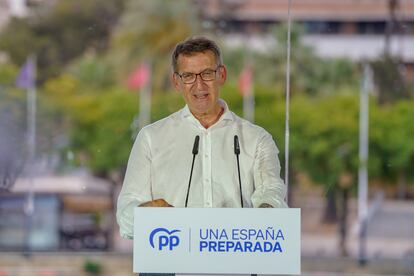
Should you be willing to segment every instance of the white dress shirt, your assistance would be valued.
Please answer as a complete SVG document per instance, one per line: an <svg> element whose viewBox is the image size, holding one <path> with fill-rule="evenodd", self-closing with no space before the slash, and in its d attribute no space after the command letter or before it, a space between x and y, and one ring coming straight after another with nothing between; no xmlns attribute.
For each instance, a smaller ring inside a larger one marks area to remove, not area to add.
<svg viewBox="0 0 414 276"><path fill-rule="evenodd" d="M188 201L188 207L241 207L239 185L236 156L234 152L234 136L238 135L240 146L240 165L243 201L244 207L258 207L263 203L267 203L275 207L287 207L284 199L286 191L286 187L280 176L280 163L278 157L278 150L270 134L262 128L239 117L229 110L226 103L220 99L220 103L224 108L224 112L218 121L206 130L192 114L187 106L165 118L143 128L137 136L130 155L122 189L118 198L117 211L117 219L122 237L133 238L133 207L155 199L164 199L170 204L176 207L184 207L186 198L193 155L192 152L195 136L200 135L198 155L196 155Z"/></svg>

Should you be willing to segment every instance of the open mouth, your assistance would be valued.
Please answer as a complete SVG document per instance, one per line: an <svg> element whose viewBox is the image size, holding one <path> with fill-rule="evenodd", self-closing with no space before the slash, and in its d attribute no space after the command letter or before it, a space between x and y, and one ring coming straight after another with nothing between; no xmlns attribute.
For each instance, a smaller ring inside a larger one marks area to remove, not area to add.
<svg viewBox="0 0 414 276"><path fill-rule="evenodd" d="M196 99L201 100L206 99L208 97L208 93L204 93L206 94L201 94L193 95Z"/></svg>

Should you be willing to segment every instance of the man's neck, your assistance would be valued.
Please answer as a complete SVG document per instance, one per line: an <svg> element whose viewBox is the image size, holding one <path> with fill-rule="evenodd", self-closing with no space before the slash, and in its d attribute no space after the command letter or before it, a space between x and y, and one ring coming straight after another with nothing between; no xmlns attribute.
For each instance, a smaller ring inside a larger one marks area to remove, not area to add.
<svg viewBox="0 0 414 276"><path fill-rule="evenodd" d="M203 127L207 129L213 125L219 120L221 116L224 112L224 107L223 107L220 105L219 105L216 112L209 114L193 114Z"/></svg>

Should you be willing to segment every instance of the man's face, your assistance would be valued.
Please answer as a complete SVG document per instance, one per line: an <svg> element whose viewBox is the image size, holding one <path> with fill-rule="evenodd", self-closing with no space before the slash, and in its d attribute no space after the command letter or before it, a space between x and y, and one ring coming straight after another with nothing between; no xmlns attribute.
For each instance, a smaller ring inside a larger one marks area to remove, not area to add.
<svg viewBox="0 0 414 276"><path fill-rule="evenodd" d="M208 71L205 70L217 70L214 79L206 81L202 79L200 75L197 75L195 83L185 84L180 76L176 74L173 75L173 82L176 89L182 92L185 101L189 107L190 111L196 116L214 115L218 112L220 112L220 107L218 102L219 96L219 90L226 80L226 68L223 66L218 66L214 53L210 51L206 51L201 53L196 53L187 56L181 55L178 57L177 64L177 70L179 75L184 76L189 73L197 74Z"/></svg>

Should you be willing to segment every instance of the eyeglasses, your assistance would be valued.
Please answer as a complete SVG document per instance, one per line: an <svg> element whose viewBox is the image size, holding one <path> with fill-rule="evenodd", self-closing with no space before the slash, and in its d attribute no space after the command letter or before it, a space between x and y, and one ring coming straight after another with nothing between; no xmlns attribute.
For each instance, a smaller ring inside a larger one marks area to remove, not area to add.
<svg viewBox="0 0 414 276"><path fill-rule="evenodd" d="M221 66L219 64L215 70L210 69L206 69L200 73L196 74L197 73L186 73L180 74L177 72L175 72L181 79L184 84L191 84L195 82L197 78L198 74L202 80L205 81L211 81L215 79L216 77L216 73Z"/></svg>

